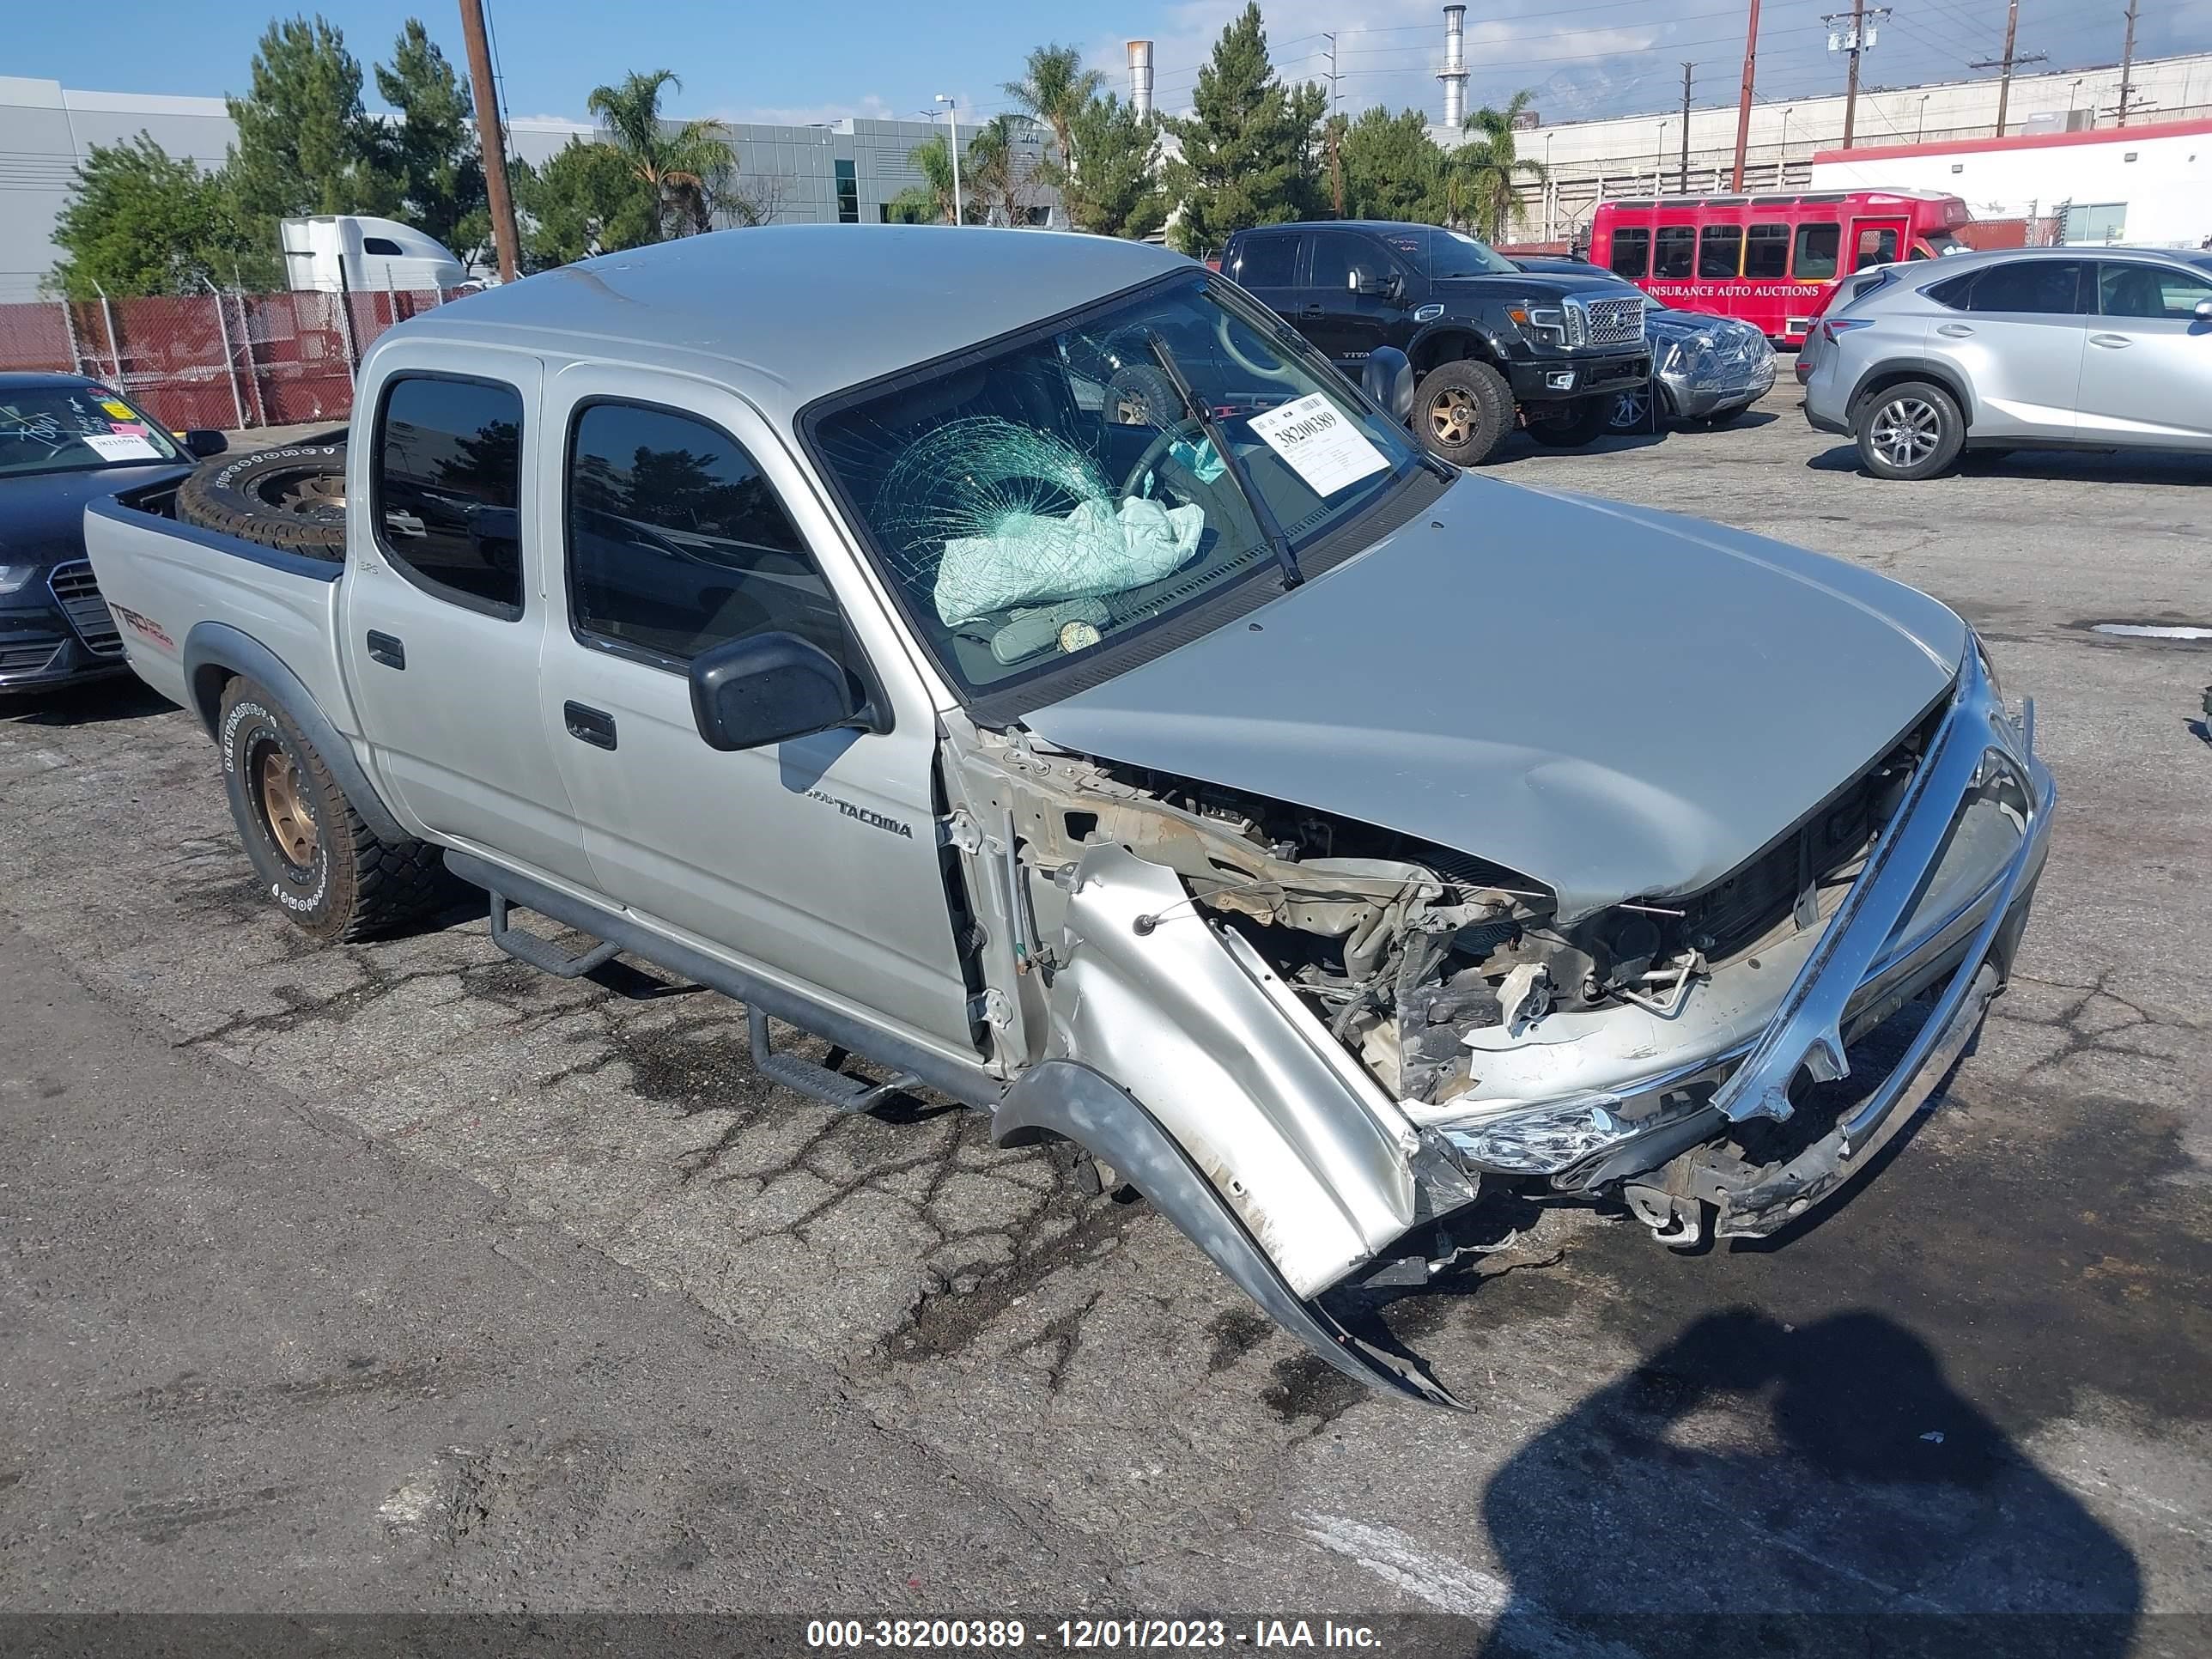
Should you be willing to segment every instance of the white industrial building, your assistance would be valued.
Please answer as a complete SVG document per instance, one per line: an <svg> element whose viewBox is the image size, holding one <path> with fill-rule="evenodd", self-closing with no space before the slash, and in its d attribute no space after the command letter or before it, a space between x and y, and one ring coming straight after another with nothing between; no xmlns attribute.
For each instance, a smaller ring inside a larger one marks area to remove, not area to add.
<svg viewBox="0 0 2212 1659"><path fill-rule="evenodd" d="M76 167L94 146L126 143L145 131L173 156L188 157L209 171L222 164L236 133L221 97L155 96L66 88L56 81L0 76L0 303L33 300L60 252L51 240L52 227L73 191ZM908 161L909 151L944 127L924 120L848 119L817 125L730 125L729 137L738 155L740 180L766 196L780 222L878 222L890 199L924 179ZM574 138L598 136L592 125L553 118L518 118L508 121L509 154L540 165ZM1033 218L1047 219L1057 206L1057 194L1040 185L1028 189ZM1042 135L1030 136L1028 167L1042 155ZM963 147L971 130L961 121Z"/></svg>
<svg viewBox="0 0 2212 1659"><path fill-rule="evenodd" d="M1688 179L1682 179L1682 115L1679 110L1538 126L1519 135L1520 153L1547 165L1550 186L1526 186L1521 236L1565 241L1587 229L1596 203L1606 197L1726 189L1730 181L1738 121L1738 105L1731 101L1689 112ZM1999 82L1989 77L1901 88L1862 88L1855 122L1855 144L1873 147L1985 140L1996 136ZM1837 94L1785 100L1760 97L1753 105L1747 155L1746 187L1766 190L1810 184L1814 156L1841 144L1845 99ZM2116 66L2014 76L2008 102L2006 134L2112 125L2122 76ZM2212 53L2137 61L2131 70L2133 124L2212 119ZM1441 125L1432 131L1441 143L1457 143L1462 135Z"/></svg>
<svg viewBox="0 0 2212 1659"><path fill-rule="evenodd" d="M1964 198L1977 217L2055 221L2051 232L2057 240L2197 248L2212 239L2212 119L1949 142L1823 151L1813 159L1810 181L1814 189L1907 188L1942 191Z"/></svg>

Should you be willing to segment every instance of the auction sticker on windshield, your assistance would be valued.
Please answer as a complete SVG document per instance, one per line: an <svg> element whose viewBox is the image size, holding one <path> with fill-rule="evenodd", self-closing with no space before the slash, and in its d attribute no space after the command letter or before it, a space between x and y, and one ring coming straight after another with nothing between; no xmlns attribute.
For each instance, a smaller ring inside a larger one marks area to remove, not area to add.
<svg viewBox="0 0 2212 1659"><path fill-rule="evenodd" d="M81 434L81 441L104 460L111 463L137 459L161 459L159 451L143 435L110 433L103 434Z"/></svg>
<svg viewBox="0 0 2212 1659"><path fill-rule="evenodd" d="M1250 417L1248 425L1320 495L1326 497L1360 479L1388 468L1386 458L1322 393L1311 393L1265 413Z"/></svg>

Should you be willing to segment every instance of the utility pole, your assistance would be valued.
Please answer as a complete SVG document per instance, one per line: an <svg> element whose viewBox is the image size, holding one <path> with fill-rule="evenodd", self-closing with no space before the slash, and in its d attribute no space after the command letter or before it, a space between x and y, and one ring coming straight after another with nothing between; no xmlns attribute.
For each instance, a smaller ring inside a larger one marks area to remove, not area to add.
<svg viewBox="0 0 2212 1659"><path fill-rule="evenodd" d="M1823 20L1830 27L1828 50L1845 52L1849 60L1844 124L1841 148L1848 149L1852 144L1855 130L1856 103L1858 93L1861 54L1875 44L1878 33L1869 19L1877 21L1889 15L1887 8L1875 8L1870 13L1863 0L1854 0L1847 29L1838 32L1836 27L1840 14L1826 15Z"/></svg>
<svg viewBox="0 0 2212 1659"><path fill-rule="evenodd" d="M1996 67L2001 69L1999 99L1996 117L1996 137L2004 137L2008 102L2009 85L2016 64L2047 62L2047 54L2039 53L2020 58L2014 54L2020 0L2009 0L2006 33L2002 57L1995 60L1980 60L1970 64L1969 68L1980 69Z"/></svg>
<svg viewBox="0 0 2212 1659"><path fill-rule="evenodd" d="M2133 48L2138 4L2138 0L2129 0L2126 15L2125 34L2118 99L2117 124L2124 128L2127 124L2134 88L2131 76Z"/></svg>
<svg viewBox="0 0 2212 1659"><path fill-rule="evenodd" d="M1323 32L1322 36L1328 43L1329 70L1326 77L1330 89L1329 108L1332 115L1340 112L1340 77L1338 67L1338 37L1336 32Z"/></svg>
<svg viewBox="0 0 2212 1659"><path fill-rule="evenodd" d="M460 0L459 7L471 82L478 136L497 261L501 283L516 281L519 269L519 246L513 205L508 189L503 131L491 67L482 0Z"/></svg>
<svg viewBox="0 0 2212 1659"><path fill-rule="evenodd" d="M1680 137L1678 193L1686 194L1688 187L1688 158L1692 79L1695 64L1689 61L1683 61L1682 130Z"/></svg>
<svg viewBox="0 0 2212 1659"><path fill-rule="evenodd" d="M1740 194L1744 189L1744 175L1755 76L1756 55L1761 0L1750 0L1749 13L1740 96L1738 120L1730 191Z"/></svg>

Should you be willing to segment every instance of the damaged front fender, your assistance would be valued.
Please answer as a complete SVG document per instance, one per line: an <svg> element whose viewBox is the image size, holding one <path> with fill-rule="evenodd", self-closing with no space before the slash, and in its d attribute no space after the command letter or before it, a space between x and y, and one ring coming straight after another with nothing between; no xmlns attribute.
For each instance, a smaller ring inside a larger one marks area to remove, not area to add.
<svg viewBox="0 0 2212 1659"><path fill-rule="evenodd" d="M1449 1391L1408 1363L1358 1340L1317 1303L1298 1296L1214 1187L1156 1119L1127 1092L1086 1066L1066 1060L1049 1060L1032 1068L1004 1096L993 1117L993 1134L1000 1145L1018 1145L1049 1135L1064 1136L1109 1163L1202 1249L1224 1275L1279 1324L1333 1366L1357 1380L1442 1406L1465 1408Z"/></svg>

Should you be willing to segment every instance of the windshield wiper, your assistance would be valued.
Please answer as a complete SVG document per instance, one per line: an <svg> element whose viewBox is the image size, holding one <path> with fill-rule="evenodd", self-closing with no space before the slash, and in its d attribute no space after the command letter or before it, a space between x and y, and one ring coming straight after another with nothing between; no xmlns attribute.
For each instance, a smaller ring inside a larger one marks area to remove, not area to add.
<svg viewBox="0 0 2212 1659"><path fill-rule="evenodd" d="M1164 337L1156 331L1146 331L1150 345L1158 362L1197 421L1245 501L1284 574L1286 589L1303 584L1304 578L1287 537L1275 514L1254 486L1246 470L1211 410L1196 396Z"/></svg>

